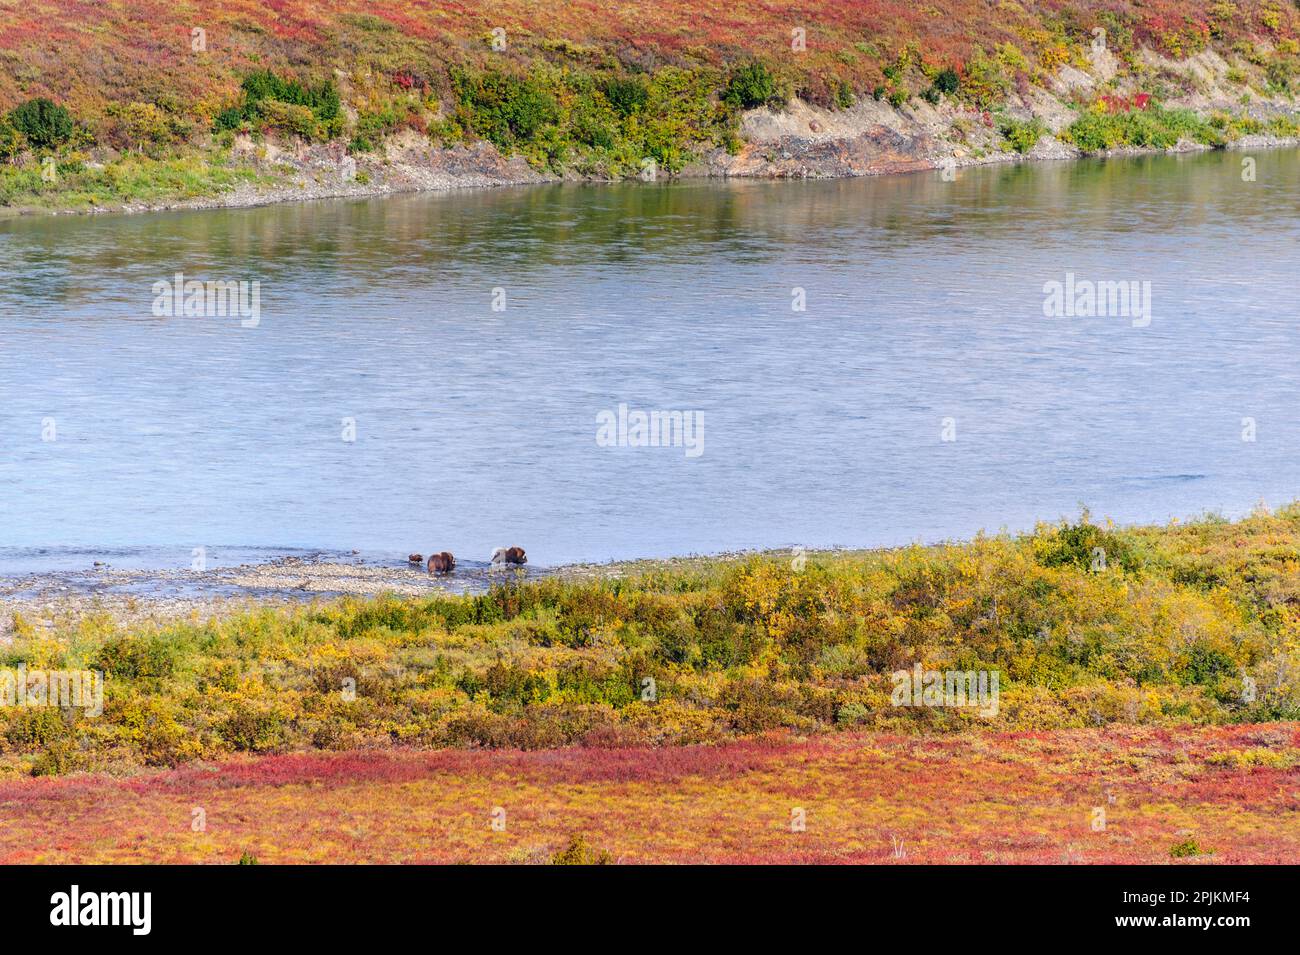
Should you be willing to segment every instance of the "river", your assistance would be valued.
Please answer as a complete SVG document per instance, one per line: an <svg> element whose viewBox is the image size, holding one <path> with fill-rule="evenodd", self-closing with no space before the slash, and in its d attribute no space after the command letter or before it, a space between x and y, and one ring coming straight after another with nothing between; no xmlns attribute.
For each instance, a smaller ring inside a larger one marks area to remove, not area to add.
<svg viewBox="0 0 1300 955"><path fill-rule="evenodd" d="M1230 515L1300 497L1299 152L1258 152L1251 182L1237 152L1019 165L846 181L561 185L157 214L6 219L0 223L0 569L13 571L88 564L189 565L196 549L213 565L317 549L401 560L411 549L485 559L496 545L522 544L535 564L767 548L889 545L1024 528L1079 513L1142 523L1215 511ZM188 280L249 282L244 314L166 315L176 273ZM1135 314L1049 314L1051 282L1072 290L1089 281L1133 283ZM622 412L684 412L665 447L597 432Z"/></svg>

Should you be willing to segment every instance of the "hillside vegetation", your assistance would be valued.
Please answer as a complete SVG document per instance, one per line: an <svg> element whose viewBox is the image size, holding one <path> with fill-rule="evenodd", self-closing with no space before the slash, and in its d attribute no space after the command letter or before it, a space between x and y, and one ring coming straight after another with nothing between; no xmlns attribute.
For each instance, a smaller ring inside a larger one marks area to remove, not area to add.
<svg viewBox="0 0 1300 955"><path fill-rule="evenodd" d="M653 4L594 0L483 0L465 4L356 0L256 2L252 0L110 0L92 5L69 0L35 0L7 5L0 17L0 104L8 106L40 94L65 102L77 113L99 119L111 103L148 102L211 119L235 97L242 77L258 69L292 72L317 82L332 79L335 68L375 80L374 96L394 92L382 85L452 92L452 68L519 73L545 66L645 74L667 67L728 70L745 62L766 61L793 90L812 101L830 104L844 86L859 96L881 85L920 94L921 73L950 67L986 86L1052 69L1083 56L1100 26L1109 47L1123 57L1144 46L1178 59L1211 47L1255 56L1261 45L1276 47L1279 59L1295 58L1300 19L1295 4L1281 0L1025 0L937 0L929 4L901 0L773 0L760 4L676 0ZM792 29L804 29L806 51L792 50ZM204 30L205 50L192 50L194 29ZM493 50L494 29L503 31L506 49ZM912 48L915 62L899 65L899 55Z"/></svg>
<svg viewBox="0 0 1300 955"><path fill-rule="evenodd" d="M1087 124L1061 137L1089 151L1121 145L1164 147L1182 136L1213 145L1248 131L1295 135L1294 118L1242 127L1157 112L1161 101L1187 92L1188 79L1153 67L1143 50L1179 60L1212 49L1229 60L1241 95L1291 96L1300 61L1300 10L1283 0L1043 0L1039 2L972 0L731 4L488 0L472 4L210 0L192 2L33 0L0 11L0 143L0 204L83 204L203 195L229 188L245 171L182 176L175 167L187 151L202 150L208 166L228 166L234 137L343 145L356 156L374 156L394 134L409 133L441 148L482 140L549 173L611 178L636 175L648 159L670 175L707 149L737 150L740 112L796 97L828 108L847 108L866 96L893 104L946 100L986 114L1052 80L1063 68L1087 68L1098 42L1116 57L1124 83L1141 87L1141 118L1113 97L1080 94L1076 107ZM1025 152L1042 131L1009 117L998 122L1008 148ZM150 163L173 164L161 187L137 173ZM118 169L131 156L137 172Z"/></svg>
<svg viewBox="0 0 1300 955"><path fill-rule="evenodd" d="M711 742L775 730L814 734L850 729L947 732L977 727L1037 729L1125 724L1215 724L1293 719L1300 715L1300 505L1234 523L1213 519L1158 528L1114 529L1088 521L1042 526L1032 535L884 551L649 564L597 579L516 580L479 596L349 600L288 610L269 608L218 622L195 621L152 631L124 630L108 618L83 620L74 630L45 632L15 619L18 639L0 652L0 667L36 669L99 669L107 675L102 716L38 706L0 710L0 762L11 772L58 773L81 769L165 765L244 752L401 746L534 748ZM921 664L925 669L999 672L1001 702L994 716L963 708L897 706L891 698L891 674Z"/></svg>

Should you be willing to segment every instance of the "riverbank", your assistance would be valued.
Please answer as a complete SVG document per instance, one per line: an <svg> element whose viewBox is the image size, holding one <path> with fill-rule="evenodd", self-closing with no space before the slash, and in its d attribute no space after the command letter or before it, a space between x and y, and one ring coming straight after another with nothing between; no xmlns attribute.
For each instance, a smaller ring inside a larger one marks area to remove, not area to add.
<svg viewBox="0 0 1300 955"><path fill-rule="evenodd" d="M44 190L14 204L0 205L0 217L54 214L116 214L256 207L283 203L332 199L358 199L428 192L443 192L576 181L597 184L620 181L539 173L524 162L505 158L487 143L472 149L419 146L397 146L382 162L357 164L340 151L317 153L310 149L280 153L275 169L262 162L228 158L226 153L213 153L197 160L208 167L203 179L219 191L204 192L204 185L172 194L164 182L150 190L166 197L123 201L83 188ZM659 181L749 179L834 179L940 171L954 176L961 167L1200 152L1220 147L1241 152L1300 147L1300 136L1251 133L1216 147L1185 138L1168 147L1127 145L1087 152L1044 133L1026 152L996 148L968 150L934 139L921 128L905 133L861 116L850 122L853 127L867 125L861 132L838 135L757 131L736 157L719 151ZM757 129L770 122L778 129L805 122L812 130L834 125L817 119L818 112L807 104L791 103L790 111L797 119L768 110L747 120Z"/></svg>
<svg viewBox="0 0 1300 955"><path fill-rule="evenodd" d="M318 140L245 124L156 160L142 153L94 150L55 164L52 177L39 174L34 155L0 170L0 214L135 212L259 206L281 202L563 182L695 179L828 179L940 170L947 176L966 166L1197 151L1218 148L1250 150L1300 146L1300 107L1289 89L1272 86L1265 68L1239 56L1209 49L1179 60L1140 47L1124 61L1104 48L1009 87L987 104L949 94L856 96L848 103L819 105L795 96L743 110L730 110L677 131L671 162L656 154L582 163L539 154L526 143L437 133L453 115L440 105L427 117L435 132L399 126L378 135L362 150L346 138Z"/></svg>
<svg viewBox="0 0 1300 955"><path fill-rule="evenodd" d="M106 618L125 627L159 626L186 620L224 619L266 607L288 608L306 603L349 597L366 598L386 594L409 598L484 593L495 585L518 580L538 580L554 575L572 580L590 573L588 567L502 569L483 562L461 561L450 575L432 575L399 559L380 564L358 559L288 557L205 570L117 568L103 564L79 570L60 570L0 575L0 647L16 638L15 618L20 621L18 630L74 629L87 619Z"/></svg>
<svg viewBox="0 0 1300 955"><path fill-rule="evenodd" d="M503 573L467 567L462 580L491 590L456 594L407 570L288 564L221 572L219 580L261 588L266 598L187 604L171 596L112 605L93 593L49 605L55 615L35 621L4 603L13 633L0 650L8 669L102 673L100 704L58 709L28 706L0 710L0 773L54 775L317 749L618 747L715 743L776 731L812 736L856 730L896 733L1053 730L1121 724L1171 727L1294 720L1300 712L1300 661L1292 635L1298 626L1300 506L1232 522L1216 520L1123 530L1089 522L1041 526L1031 535L883 551L753 555ZM898 673L965 672L982 682L957 704L899 696ZM302 600L314 584L357 595Z"/></svg>
<svg viewBox="0 0 1300 955"><path fill-rule="evenodd" d="M267 608L289 609L314 602L392 595L407 599L484 594L493 587L554 579L571 582L620 578L650 571L677 571L738 558L739 554L545 567L533 565L508 568L463 558L449 575L433 575L398 558L381 562L367 557L291 556L210 569L117 567L98 561L86 568L0 574L0 648L26 633L73 631L87 620L108 619L116 626L131 628L162 626L180 621L221 620Z"/></svg>

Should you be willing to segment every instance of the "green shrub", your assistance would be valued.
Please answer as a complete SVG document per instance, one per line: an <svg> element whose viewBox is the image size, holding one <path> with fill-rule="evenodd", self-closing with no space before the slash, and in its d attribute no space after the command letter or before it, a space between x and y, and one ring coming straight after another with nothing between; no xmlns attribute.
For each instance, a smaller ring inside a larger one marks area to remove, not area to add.
<svg viewBox="0 0 1300 955"><path fill-rule="evenodd" d="M95 667L107 674L128 679L147 678L162 678L172 675L176 670L178 651L177 645L158 636L122 636L105 643L100 649L95 659Z"/></svg>
<svg viewBox="0 0 1300 955"><path fill-rule="evenodd" d="M20 105L9 113L9 121L16 130L20 132L33 147L40 149L51 149L67 143L73 136L74 127L71 115L66 108L45 98L35 98Z"/></svg>
<svg viewBox="0 0 1300 955"><path fill-rule="evenodd" d="M545 126L555 123L559 117L556 100L537 78L519 77L496 71L478 74L457 71L453 77L465 127L502 149L533 141Z"/></svg>
<svg viewBox="0 0 1300 955"><path fill-rule="evenodd" d="M1189 110L1168 110L1152 104L1148 109L1114 113L1089 110L1061 134L1061 138L1076 145L1085 152L1095 152L1126 146L1165 149L1175 146L1180 139L1187 138L1205 145L1215 146L1224 144L1224 136L1210 121L1202 120Z"/></svg>
<svg viewBox="0 0 1300 955"><path fill-rule="evenodd" d="M40 747L44 748L69 736L69 728L60 709L52 706L21 707L13 711L5 731L5 738L11 744L20 748Z"/></svg>
<svg viewBox="0 0 1300 955"><path fill-rule="evenodd" d="M261 122L307 139L330 138L343 132L343 118L341 98L335 83L328 80L309 86L296 79L282 77L270 70L259 70L246 75L241 82L242 101L238 106L228 107L220 111L214 121L215 131L238 129L246 122Z"/></svg>
<svg viewBox="0 0 1300 955"><path fill-rule="evenodd" d="M283 742L284 726L283 714L273 707L263 706L242 701L219 727L219 734L223 740L238 751L253 752L265 752L275 748Z"/></svg>
<svg viewBox="0 0 1300 955"><path fill-rule="evenodd" d="M338 118L341 112L341 99L335 84L328 80L309 86L291 78L283 78L269 70L260 70L247 75L240 84L244 94L246 110L267 99L308 108L322 123Z"/></svg>
<svg viewBox="0 0 1300 955"><path fill-rule="evenodd" d="M84 768L86 760L74 741L69 739L62 739L45 747L31 766L31 776L51 776L64 775Z"/></svg>
<svg viewBox="0 0 1300 955"><path fill-rule="evenodd" d="M1010 147L1018 153L1025 154L1035 146L1039 140L1047 131L1046 125L1039 119L1035 117L1027 121L1020 121L1006 116L999 124L999 131Z"/></svg>
<svg viewBox="0 0 1300 955"><path fill-rule="evenodd" d="M1286 94L1290 91L1291 77L1294 71L1291 63L1283 60L1273 60L1265 67L1265 75L1268 88L1271 92Z"/></svg>
<svg viewBox="0 0 1300 955"><path fill-rule="evenodd" d="M775 78L768 68L760 62L754 62L740 67L731 75L722 98L724 102L732 106L747 109L763 105L777 97L777 87Z"/></svg>
<svg viewBox="0 0 1300 955"><path fill-rule="evenodd" d="M940 101L942 95L953 95L957 93L960 87L960 78L957 72L949 67L938 71L934 76L931 86L923 92L922 97L928 102L936 104Z"/></svg>
<svg viewBox="0 0 1300 955"><path fill-rule="evenodd" d="M981 109L988 109L998 105L1006 98L1010 89L1010 83L999 60L980 54L973 58L967 66L964 80L960 84L963 96Z"/></svg>
<svg viewBox="0 0 1300 955"><path fill-rule="evenodd" d="M870 709L860 703L853 700L842 705L836 713L836 723L841 726L854 726L867 721L871 715Z"/></svg>
<svg viewBox="0 0 1300 955"><path fill-rule="evenodd" d="M109 120L108 141L119 149L135 149L156 154L164 147L174 145L185 140L192 128L188 122L152 103L132 102L121 104L111 104L106 111Z"/></svg>
<svg viewBox="0 0 1300 955"><path fill-rule="evenodd" d="M1270 120L1265 127L1270 134L1279 137L1295 138L1300 135L1300 123L1287 117L1279 116Z"/></svg>
<svg viewBox="0 0 1300 955"><path fill-rule="evenodd" d="M320 138L322 129L316 117L308 107L274 100L264 100L257 105L258 115L266 125L309 141Z"/></svg>
<svg viewBox="0 0 1300 955"><path fill-rule="evenodd" d="M603 83L602 90L607 101L616 114L622 117L627 117L643 109L647 103L649 94L644 82L639 77L611 77Z"/></svg>
<svg viewBox="0 0 1300 955"><path fill-rule="evenodd" d="M268 180L249 166L224 162L224 153L191 153L158 159L131 152L110 160L99 166L89 166L83 163L59 163L59 181L54 185L42 182L40 164L17 165L0 163L0 205L46 208L101 208L122 203L152 203L171 202L219 194L241 184Z"/></svg>
<svg viewBox="0 0 1300 955"><path fill-rule="evenodd" d="M1196 642L1184 654L1175 672L1182 683L1216 687L1224 678L1233 678L1237 676L1238 667L1235 661L1221 650Z"/></svg>
<svg viewBox="0 0 1300 955"><path fill-rule="evenodd" d="M411 116L410 112L390 103L381 109L359 113L355 126L353 140L349 147L350 152L369 152L386 136L404 126Z"/></svg>
<svg viewBox="0 0 1300 955"><path fill-rule="evenodd" d="M23 153L28 145L24 136L8 119L0 119L0 162L11 162Z"/></svg>
<svg viewBox="0 0 1300 955"><path fill-rule="evenodd" d="M737 151L735 109L717 100L721 78L717 70L667 67L645 76L601 71L540 69L526 76L499 71L452 70L455 105L452 115L432 125L430 137L447 145L470 135L485 139L504 152L520 153L531 165L560 172L570 169L589 175L627 176L639 173L644 159L653 158L662 172L676 173L691 157L696 146L717 143ZM353 149L362 148L375 138L361 130Z"/></svg>
<svg viewBox="0 0 1300 955"><path fill-rule="evenodd" d="M580 834L574 834L566 847L555 854L551 859L553 865L607 865L612 863L612 858L607 851L594 849L588 845L584 836Z"/></svg>
<svg viewBox="0 0 1300 955"><path fill-rule="evenodd" d="M214 129L218 131L239 129L245 122L244 111L239 107L231 106L223 109L218 112L214 120Z"/></svg>
<svg viewBox="0 0 1300 955"><path fill-rule="evenodd" d="M1035 537L1034 548L1038 561L1045 567L1059 567L1072 566L1082 570L1119 568L1127 572L1135 572L1139 567L1139 561L1132 546L1122 537L1092 524L1085 515L1078 523L1061 526L1048 535Z"/></svg>
<svg viewBox="0 0 1300 955"><path fill-rule="evenodd" d="M579 115L574 118L572 132L576 142L595 148L608 150L615 148L615 136L608 127L595 118L585 115Z"/></svg>
<svg viewBox="0 0 1300 955"><path fill-rule="evenodd" d="M951 68L945 68L936 75L933 82L933 88L939 92L944 94L951 95L957 93L960 86L960 78L957 72Z"/></svg>
<svg viewBox="0 0 1300 955"><path fill-rule="evenodd" d="M1111 116L1089 112L1076 120L1063 134L1063 138L1072 143L1085 152L1096 152L1114 148L1122 143L1124 134L1121 126Z"/></svg>
<svg viewBox="0 0 1300 955"><path fill-rule="evenodd" d="M1170 854L1171 858L1186 858L1213 854L1214 849L1201 849L1195 839L1189 837L1183 841L1173 846L1170 850Z"/></svg>

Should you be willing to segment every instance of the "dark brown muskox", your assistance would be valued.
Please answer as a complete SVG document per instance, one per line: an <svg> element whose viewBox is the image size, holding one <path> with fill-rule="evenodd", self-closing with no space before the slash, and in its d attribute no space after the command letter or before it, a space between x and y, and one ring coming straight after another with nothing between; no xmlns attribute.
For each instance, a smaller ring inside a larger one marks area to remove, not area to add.
<svg viewBox="0 0 1300 955"><path fill-rule="evenodd" d="M506 548L497 548L493 553L491 559L491 563L495 565L507 564L512 565L522 565L527 563L527 558L524 549L516 546Z"/></svg>
<svg viewBox="0 0 1300 955"><path fill-rule="evenodd" d="M415 565L423 564L424 559L422 555L418 553L413 553L408 556L408 563Z"/></svg>
<svg viewBox="0 0 1300 955"><path fill-rule="evenodd" d="M429 574L444 574L449 573L455 568L455 557L449 552L445 552L431 554L427 563L427 569Z"/></svg>

